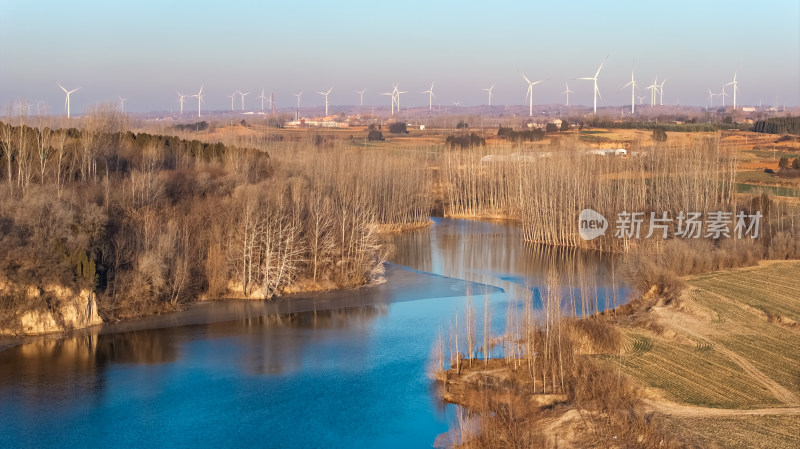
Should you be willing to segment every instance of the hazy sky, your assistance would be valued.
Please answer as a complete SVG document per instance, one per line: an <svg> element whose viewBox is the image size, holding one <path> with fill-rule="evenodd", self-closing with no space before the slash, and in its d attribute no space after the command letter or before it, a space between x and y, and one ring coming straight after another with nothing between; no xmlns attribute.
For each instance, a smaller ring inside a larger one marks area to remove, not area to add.
<svg viewBox="0 0 800 449"><path fill-rule="evenodd" d="M708 88L718 92L739 67L740 104L800 104L800 1L584 1L360 1L314 2L238 1L234 7L219 1L172 2L140 0L136 2L0 0L0 105L19 98L46 101L52 111L62 113L64 99L56 80L68 88L83 87L72 97L72 112L79 113L89 104L128 96L126 109L134 111L169 110L177 107L175 90L193 94L203 83L207 109L230 109L229 95L236 89L253 92L247 99L252 108L262 87L274 92L279 108L294 105L293 93L304 91L303 105L322 104L322 97L314 92L333 87L331 105L358 104L356 91L366 87L365 104L388 105L388 97L377 96L397 82L408 94L402 96L402 106L427 105L427 96L421 93L435 80L436 104L449 105L459 99L463 105L486 104L484 88L496 83L493 104L523 104L526 88L518 69L533 80L548 79L535 88L535 104L562 103L565 80L592 75L607 54L609 60L600 75L601 106L630 104L630 90L620 88L629 80L632 64L642 87L665 77L664 103L706 105ZM571 80L571 103L591 105L592 82Z"/></svg>

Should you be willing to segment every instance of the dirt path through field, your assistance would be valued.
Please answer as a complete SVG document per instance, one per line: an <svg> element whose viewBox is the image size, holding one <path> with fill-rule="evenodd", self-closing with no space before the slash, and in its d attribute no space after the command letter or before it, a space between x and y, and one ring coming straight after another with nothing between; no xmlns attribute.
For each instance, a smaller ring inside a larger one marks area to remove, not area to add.
<svg viewBox="0 0 800 449"><path fill-rule="evenodd" d="M758 409L726 409L702 407L679 404L662 400L645 399L643 401L649 410L674 416L687 417L725 417L736 416L759 415L800 415L800 407L778 407Z"/></svg>

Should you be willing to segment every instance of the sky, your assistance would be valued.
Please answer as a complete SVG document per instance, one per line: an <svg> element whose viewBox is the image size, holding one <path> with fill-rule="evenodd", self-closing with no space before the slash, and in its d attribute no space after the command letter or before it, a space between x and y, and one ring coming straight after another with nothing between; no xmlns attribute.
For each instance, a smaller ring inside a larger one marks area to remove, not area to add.
<svg viewBox="0 0 800 449"><path fill-rule="evenodd" d="M0 106L18 99L46 102L52 113L63 113L64 97L56 82L69 89L82 88L70 98L73 115L92 104L127 97L126 110L136 112L175 110L178 105L176 91L192 94L204 85L205 109L231 109L228 95L237 90L253 92L247 97L247 108L255 108L261 89L275 93L277 107L291 107L297 101L292 94L303 91L302 105L322 105L323 97L315 93L333 88L328 101L333 105L358 104L357 90L366 89L364 105L389 106L389 97L378 95L399 84L402 107L427 105L426 91L434 81L435 104L485 105L489 99L482 89L495 84L492 104L525 104L526 85L519 72L534 80L546 80L534 88L534 104L564 103L565 82L569 82L571 104L592 105L592 82L572 79L592 76L605 59L598 83L602 98L598 106L630 105L631 90L622 88L630 79L632 68L640 87L638 96L650 95L643 89L657 78L664 81L664 104L707 105L708 87L717 92L737 73L739 105L800 104L800 0L728 1L705 0L637 1L374 1L152 1L120 2L104 0L68 1L0 0Z"/></svg>

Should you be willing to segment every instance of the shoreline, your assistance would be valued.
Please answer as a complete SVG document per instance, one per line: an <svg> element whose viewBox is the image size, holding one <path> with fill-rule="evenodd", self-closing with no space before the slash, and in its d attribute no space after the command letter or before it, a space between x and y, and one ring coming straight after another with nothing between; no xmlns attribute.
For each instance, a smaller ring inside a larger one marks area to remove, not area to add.
<svg viewBox="0 0 800 449"><path fill-rule="evenodd" d="M424 272L405 266L386 262L384 275L377 280L355 288L314 292L292 293L273 300L249 299L222 299L198 301L185 310L99 325L63 332L35 335L0 337L0 352L14 347L41 340L58 340L84 335L98 335L206 324L267 316L341 309L428 299L466 296L468 291L486 291L490 294L504 291L500 287Z"/></svg>

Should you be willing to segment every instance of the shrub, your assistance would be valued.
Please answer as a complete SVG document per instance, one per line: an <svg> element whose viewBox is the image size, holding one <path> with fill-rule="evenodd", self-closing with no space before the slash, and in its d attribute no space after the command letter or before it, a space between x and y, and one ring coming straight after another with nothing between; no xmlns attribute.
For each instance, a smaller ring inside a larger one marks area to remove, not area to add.
<svg viewBox="0 0 800 449"><path fill-rule="evenodd" d="M390 132L395 134L408 133L407 126L408 125L404 122L397 122L389 124L389 130Z"/></svg>
<svg viewBox="0 0 800 449"><path fill-rule="evenodd" d="M516 131L509 127L505 128L500 125L497 135L508 140L519 142L522 141L535 141L544 139L546 133L540 129L525 130L521 131Z"/></svg>
<svg viewBox="0 0 800 449"><path fill-rule="evenodd" d="M485 139L479 136L475 133L472 133L468 135L453 136L453 135L448 136L445 143L447 147L453 148L457 147L462 148L467 148L477 146L485 146Z"/></svg>
<svg viewBox="0 0 800 449"><path fill-rule="evenodd" d="M789 164L789 161L787 157L781 157L778 164L779 168L782 169L788 168Z"/></svg>
<svg viewBox="0 0 800 449"><path fill-rule="evenodd" d="M456 126L456 129L466 129L470 126L465 121L461 120L461 122L460 120Z"/></svg>
<svg viewBox="0 0 800 449"><path fill-rule="evenodd" d="M373 128L369 131L367 138L370 141L380 141L384 140L384 138L382 132L375 129L373 124Z"/></svg>
<svg viewBox="0 0 800 449"><path fill-rule="evenodd" d="M653 140L657 142L663 142L667 140L667 136L666 131L663 127L656 127L658 128L654 128L652 136Z"/></svg>
<svg viewBox="0 0 800 449"><path fill-rule="evenodd" d="M209 126L206 121L201 121L191 124L179 124L174 126L175 129L182 131L199 131L206 130Z"/></svg>
<svg viewBox="0 0 800 449"><path fill-rule="evenodd" d="M561 124L561 131L568 131L570 126L569 122L565 120L563 120Z"/></svg>
<svg viewBox="0 0 800 449"><path fill-rule="evenodd" d="M558 132L559 128L556 124L552 123L547 123L545 131L547 132L545 133L553 133Z"/></svg>

